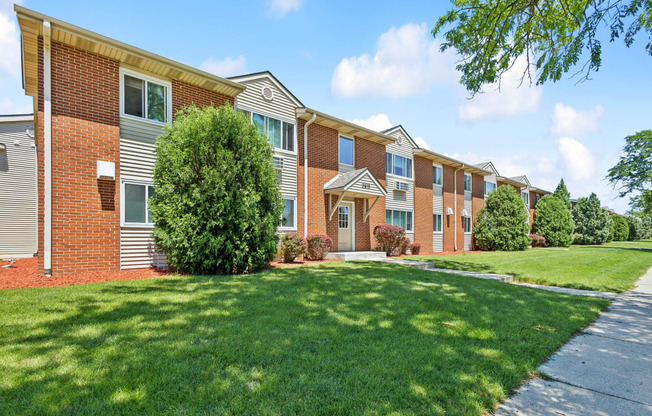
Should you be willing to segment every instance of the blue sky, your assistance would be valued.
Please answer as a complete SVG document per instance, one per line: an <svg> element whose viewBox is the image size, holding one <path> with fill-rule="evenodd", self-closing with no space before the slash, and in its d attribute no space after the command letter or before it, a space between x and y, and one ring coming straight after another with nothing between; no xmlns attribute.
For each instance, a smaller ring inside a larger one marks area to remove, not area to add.
<svg viewBox="0 0 652 416"><path fill-rule="evenodd" d="M475 163L491 159L503 176L527 175L533 185L552 191L562 176L574 198L596 192L604 204L624 213L628 200L619 198L604 179L607 169L617 162L625 136L651 127L652 113L652 58L645 54L642 39L628 49L621 42L603 44L603 66L590 80L579 84L568 76L561 81L538 87L518 84L517 73L506 79L500 93L491 86L471 100L458 84L453 55L438 53L438 41L428 34L435 21L449 6L449 2L347 2L316 0L266 0L246 2L172 1L115 1L108 2L24 0L23 6L164 56L225 76L268 69L306 105L348 120L355 120L377 130L393 124L402 124L410 134L432 150ZM32 102L21 91L17 25L10 1L0 0L0 114L30 111Z"/></svg>

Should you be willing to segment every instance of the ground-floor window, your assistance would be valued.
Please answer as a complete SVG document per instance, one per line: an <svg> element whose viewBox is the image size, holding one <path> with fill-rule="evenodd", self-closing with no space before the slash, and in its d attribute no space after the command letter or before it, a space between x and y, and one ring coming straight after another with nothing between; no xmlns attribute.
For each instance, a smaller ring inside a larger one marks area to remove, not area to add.
<svg viewBox="0 0 652 416"><path fill-rule="evenodd" d="M296 229L296 218L295 216L296 212L295 208L296 200L294 199L284 199L284 207L279 228L284 229L292 230Z"/></svg>
<svg viewBox="0 0 652 416"><path fill-rule="evenodd" d="M122 221L123 225L146 226L152 226L154 225L149 208L149 199L155 195L155 191L151 182L145 182L124 180L122 184L123 185L122 194Z"/></svg>
<svg viewBox="0 0 652 416"><path fill-rule="evenodd" d="M443 215L441 214L433 214L433 232L442 232L442 221Z"/></svg>
<svg viewBox="0 0 652 416"><path fill-rule="evenodd" d="M471 217L467 216L465 216L464 219L464 232L467 233L471 233L472 231L472 221Z"/></svg>
<svg viewBox="0 0 652 416"><path fill-rule="evenodd" d="M389 224L401 227L406 231L410 232L413 230L412 221L412 212L403 210L386 210L386 223Z"/></svg>

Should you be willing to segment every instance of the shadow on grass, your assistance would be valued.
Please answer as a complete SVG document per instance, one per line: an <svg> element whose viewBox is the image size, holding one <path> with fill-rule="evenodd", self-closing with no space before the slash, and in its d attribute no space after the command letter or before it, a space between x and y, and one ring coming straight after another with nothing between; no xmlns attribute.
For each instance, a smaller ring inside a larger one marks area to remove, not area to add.
<svg viewBox="0 0 652 416"><path fill-rule="evenodd" d="M424 414L479 415L485 413L512 390L548 356L608 304L599 299L586 299L377 263L346 263L305 268L279 269L248 276L172 278L14 292L0 303L0 370L6 376L0 386L0 414L253 414L276 415L307 414ZM21 295L41 297L29 311L30 319L23 319Z"/></svg>

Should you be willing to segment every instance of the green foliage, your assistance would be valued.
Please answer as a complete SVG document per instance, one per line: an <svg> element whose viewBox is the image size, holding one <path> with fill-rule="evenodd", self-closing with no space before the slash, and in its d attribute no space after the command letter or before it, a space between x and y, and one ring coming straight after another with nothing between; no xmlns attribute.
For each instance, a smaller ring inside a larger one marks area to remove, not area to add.
<svg viewBox="0 0 652 416"><path fill-rule="evenodd" d="M610 224L611 220L607 211L600 207L600 201L595 193L592 193L589 198L579 198L572 212L575 225L575 237L574 239L576 244L601 244L607 242L609 238L611 230Z"/></svg>
<svg viewBox="0 0 652 416"><path fill-rule="evenodd" d="M476 244L481 250L496 250L513 251L526 249L530 243L528 235L529 227L527 223L529 215L520 196L512 187L504 185L499 187L487 197L485 206L479 211L474 233Z"/></svg>
<svg viewBox="0 0 652 416"><path fill-rule="evenodd" d="M380 250L385 252L387 256L391 256L397 250L399 250L399 254L402 247L406 239L405 235L405 231L402 227L386 224L382 224L375 227L373 233Z"/></svg>
<svg viewBox="0 0 652 416"><path fill-rule="evenodd" d="M572 209L572 206L570 198L570 193L567 189L564 182L563 177L555 190L552 195L560 199L565 205L569 211Z"/></svg>
<svg viewBox="0 0 652 416"><path fill-rule="evenodd" d="M167 263L176 270L197 274L225 274L249 272L262 268L275 257L277 239L275 235L282 209L275 172L272 165L272 150L266 138L259 135L256 128L230 106L201 108L191 107L177 113L176 119L157 140L157 158L154 170L155 196L149 204L156 226L154 233L155 242L167 255Z"/></svg>
<svg viewBox="0 0 652 416"><path fill-rule="evenodd" d="M612 215L612 225L611 225L613 236L613 241L624 241L628 240L629 236L629 226L626 220L622 216L618 215Z"/></svg>
<svg viewBox="0 0 652 416"><path fill-rule="evenodd" d="M627 216L626 220L628 224L630 232L629 233L629 241L652 238L652 215L636 212L638 213L632 213Z"/></svg>
<svg viewBox="0 0 652 416"><path fill-rule="evenodd" d="M327 235L323 234L311 234L306 237L307 249L307 255L310 260L323 260L333 247L333 242L331 238Z"/></svg>
<svg viewBox="0 0 652 416"><path fill-rule="evenodd" d="M533 68L525 65L523 76L542 84L547 81L557 81L572 68L581 65L584 79L588 79L591 73L598 71L602 62L602 37L612 41L624 34L624 44L629 47L639 31L652 33L652 2L648 0L586 0L548 1L516 0L512 1L488 0L453 0L453 8L439 18L432 32L435 37L447 26L453 27L444 33L445 41L440 49L453 48L461 58L457 68L462 74L461 83L474 94L480 91L483 85L496 82L519 58L532 64ZM648 40L645 48L652 56L652 41ZM583 52L588 52L588 59L581 63Z"/></svg>
<svg viewBox="0 0 652 416"><path fill-rule="evenodd" d="M536 213L534 219L533 230L539 235L545 237L547 246L554 247L567 247L571 245L573 241L573 235L575 227L571 211L567 207L562 199L554 195L547 195L540 199L536 205ZM563 181L560 185L562 187Z"/></svg>
<svg viewBox="0 0 652 416"><path fill-rule="evenodd" d="M296 233L286 233L280 238L279 252L285 263L291 263L298 257L307 254L307 244L305 239L301 236Z"/></svg>
<svg viewBox="0 0 652 416"><path fill-rule="evenodd" d="M623 149L623 154L617 164L608 171L607 178L615 187L619 185L619 196L623 197L633 192L639 192L640 194L631 199L632 208L644 211L647 213L652 213L652 162L652 130L644 130L625 138L625 145Z"/></svg>

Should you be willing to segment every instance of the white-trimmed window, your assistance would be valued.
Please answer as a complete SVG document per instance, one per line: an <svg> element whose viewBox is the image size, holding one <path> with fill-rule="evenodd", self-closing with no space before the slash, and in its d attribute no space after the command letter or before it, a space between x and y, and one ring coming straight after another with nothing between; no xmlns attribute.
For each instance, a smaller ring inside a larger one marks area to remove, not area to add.
<svg viewBox="0 0 652 416"><path fill-rule="evenodd" d="M471 192L472 188L471 181L471 175L469 174L464 174L464 191L467 192Z"/></svg>
<svg viewBox="0 0 652 416"><path fill-rule="evenodd" d="M284 199L284 206L283 211L281 217L279 228L286 230L296 230L296 199Z"/></svg>
<svg viewBox="0 0 652 416"><path fill-rule="evenodd" d="M290 152L295 152L295 124L284 121L265 115L260 114L246 110L240 109L240 110L257 128L260 134L267 136L274 148Z"/></svg>
<svg viewBox="0 0 652 416"><path fill-rule="evenodd" d="M464 233L468 233L467 234L472 232L472 220L470 216L465 216L464 219Z"/></svg>
<svg viewBox="0 0 652 416"><path fill-rule="evenodd" d="M440 233L442 232L443 222L443 215L440 213L436 213L434 214L433 215L433 232L436 233Z"/></svg>
<svg viewBox="0 0 652 416"><path fill-rule="evenodd" d="M127 226L138 226L153 227L154 225L149 208L149 199L155 195L154 187L151 182L123 180L122 185L121 211L122 225Z"/></svg>
<svg viewBox="0 0 652 416"><path fill-rule="evenodd" d="M350 166L354 166L354 140L350 138L342 136L339 136L339 163L345 165Z"/></svg>
<svg viewBox="0 0 652 416"><path fill-rule="evenodd" d="M442 167L434 165L433 168L433 184L441 186L443 182L443 174Z"/></svg>
<svg viewBox="0 0 652 416"><path fill-rule="evenodd" d="M338 209L338 228L341 229L348 229L349 227L349 206L344 205L340 205Z"/></svg>
<svg viewBox="0 0 652 416"><path fill-rule="evenodd" d="M486 181L484 183L484 195L487 196L497 189L497 187L495 183Z"/></svg>
<svg viewBox="0 0 652 416"><path fill-rule="evenodd" d="M140 119L163 124L171 120L171 83L151 77L122 69L120 74L121 78L121 90L120 95L121 113L123 116Z"/></svg>
<svg viewBox="0 0 652 416"><path fill-rule="evenodd" d="M412 159L390 153L386 153L386 173L387 173L408 178L412 178Z"/></svg>
<svg viewBox="0 0 652 416"><path fill-rule="evenodd" d="M529 207L529 192L527 191L522 191L521 194L521 196L525 204L525 205Z"/></svg>
<svg viewBox="0 0 652 416"><path fill-rule="evenodd" d="M393 210L389 209L391 210L386 210L386 224L398 226L402 228L407 232L413 232L412 216L412 212L403 210Z"/></svg>

